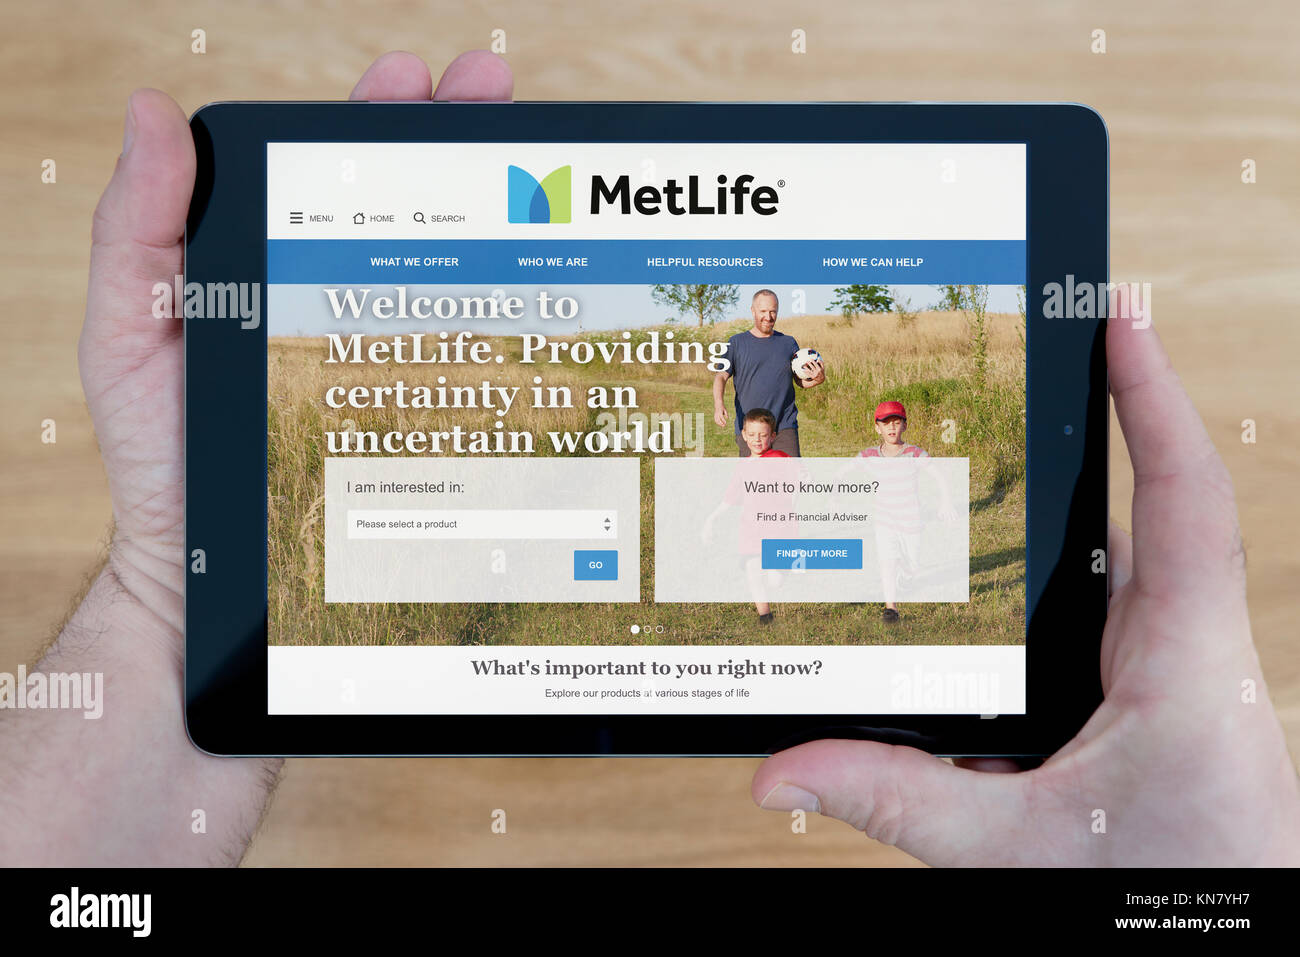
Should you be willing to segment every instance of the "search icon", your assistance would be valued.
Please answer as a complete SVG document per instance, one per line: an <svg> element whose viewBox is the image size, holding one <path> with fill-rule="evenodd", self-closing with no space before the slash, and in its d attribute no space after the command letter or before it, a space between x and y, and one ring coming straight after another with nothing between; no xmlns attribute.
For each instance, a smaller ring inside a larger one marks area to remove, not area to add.
<svg viewBox="0 0 1300 957"><path fill-rule="evenodd" d="M413 218L415 222L421 223L425 223L425 218L423 213L418 211L413 214Z"/></svg>

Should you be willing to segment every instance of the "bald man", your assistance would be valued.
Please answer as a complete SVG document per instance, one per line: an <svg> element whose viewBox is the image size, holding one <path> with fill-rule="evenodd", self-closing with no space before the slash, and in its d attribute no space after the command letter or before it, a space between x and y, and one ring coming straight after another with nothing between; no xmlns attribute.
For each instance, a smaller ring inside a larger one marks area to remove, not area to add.
<svg viewBox="0 0 1300 957"><path fill-rule="evenodd" d="M758 408L770 410L778 422L772 447L791 456L800 456L795 383L804 389L816 387L825 381L824 366L819 360L805 367L814 374L808 379L796 378L790 365L799 347L795 339L775 329L779 304L777 294L769 289L760 289L751 299L752 328L730 337L725 355L730 362L728 371L718 372L713 381L714 421L720 427L726 427L728 419L724 396L728 379L735 379L735 436L739 455L746 458L751 452L741 436L741 424L749 410Z"/></svg>

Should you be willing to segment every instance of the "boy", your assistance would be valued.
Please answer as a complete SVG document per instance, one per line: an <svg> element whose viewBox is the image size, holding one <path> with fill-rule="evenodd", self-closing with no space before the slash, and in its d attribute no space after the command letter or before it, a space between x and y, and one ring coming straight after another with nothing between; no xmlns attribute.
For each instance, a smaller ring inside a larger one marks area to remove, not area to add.
<svg viewBox="0 0 1300 957"><path fill-rule="evenodd" d="M889 470L887 480L876 494L876 540L885 600L882 621L895 625L900 619L896 602L899 580L909 578L919 570L918 560L922 522L919 493L920 466ZM900 401L884 401L876 407L874 427L881 440L879 445L862 450L858 456L866 459L891 458L925 459L930 457L926 451L905 441L908 414ZM940 516L946 520L953 514L946 486L935 472L942 500Z"/></svg>
<svg viewBox="0 0 1300 957"><path fill-rule="evenodd" d="M792 457L786 452L772 447L776 432L776 419L774 414L765 408L757 408L749 411L743 418L741 433L743 441L748 448L751 456L763 458L787 458Z"/></svg>
<svg viewBox="0 0 1300 957"><path fill-rule="evenodd" d="M741 437L751 454L739 464L722 501L703 523L702 538L706 545L712 545L714 520L731 506L740 505L742 509L737 551L751 590L760 625L772 624L773 616L766 594L766 583L779 584L779 577L775 572L765 575L761 556L763 538L793 537L798 531L797 523L787 519L759 522L758 513L788 515L793 507L792 496L780 493L750 493L744 491L743 481L759 476L766 482L784 478L785 467L759 464L761 459L791 459L788 453L771 447L778 422L771 411L756 407L746 413L742 421Z"/></svg>

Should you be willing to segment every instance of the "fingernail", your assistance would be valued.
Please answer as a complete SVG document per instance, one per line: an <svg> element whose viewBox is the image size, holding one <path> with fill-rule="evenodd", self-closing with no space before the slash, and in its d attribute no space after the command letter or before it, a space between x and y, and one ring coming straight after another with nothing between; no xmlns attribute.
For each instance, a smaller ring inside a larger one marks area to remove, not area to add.
<svg viewBox="0 0 1300 957"><path fill-rule="evenodd" d="M122 150L122 155L125 156L130 150L135 134L135 121L132 104L133 97L128 99Z"/></svg>
<svg viewBox="0 0 1300 957"><path fill-rule="evenodd" d="M785 783L781 783L774 787L761 802L760 807L769 810L788 811L801 810L820 814L820 801L817 796L797 786Z"/></svg>

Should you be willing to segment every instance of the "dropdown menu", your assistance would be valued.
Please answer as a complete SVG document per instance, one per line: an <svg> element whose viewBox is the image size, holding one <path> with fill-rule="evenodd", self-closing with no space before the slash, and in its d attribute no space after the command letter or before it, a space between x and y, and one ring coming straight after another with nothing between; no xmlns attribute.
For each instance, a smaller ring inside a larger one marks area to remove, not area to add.
<svg viewBox="0 0 1300 957"><path fill-rule="evenodd" d="M470 509L454 510L388 509L376 510L348 509L346 517L348 539L385 539L550 540L617 540L617 511L607 510L549 509Z"/></svg>

